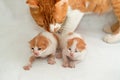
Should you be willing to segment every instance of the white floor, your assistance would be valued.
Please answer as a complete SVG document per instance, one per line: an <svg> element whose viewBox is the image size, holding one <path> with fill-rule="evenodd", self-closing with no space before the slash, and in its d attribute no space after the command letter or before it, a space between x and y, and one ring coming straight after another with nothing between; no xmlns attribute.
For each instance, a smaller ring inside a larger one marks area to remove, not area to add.
<svg viewBox="0 0 120 80"><path fill-rule="evenodd" d="M113 44L108 44L102 41L102 37L103 38L105 34L101 29L105 26L111 25L115 20L114 15L110 13L100 16L93 14L85 16L80 24L80 26L77 31L78 32L79 31L84 38L87 44L87 50L88 52L84 61L77 65L75 69L63 68L61 65L61 60L57 60L57 63L54 65L48 65L46 61L47 60L37 60L33 65L32 69L29 71L24 71L22 68L26 63L31 53L30 52L28 41L36 35L40 30L37 26L36 24L31 17L29 12L28 7L25 3L25 0L0 0L0 47L1 45L0 52L0 80L120 80L120 42Z"/></svg>

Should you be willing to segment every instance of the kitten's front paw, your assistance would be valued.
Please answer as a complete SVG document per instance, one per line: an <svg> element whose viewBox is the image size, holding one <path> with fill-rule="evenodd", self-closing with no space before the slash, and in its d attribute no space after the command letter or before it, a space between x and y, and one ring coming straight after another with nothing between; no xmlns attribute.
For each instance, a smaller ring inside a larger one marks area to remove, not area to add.
<svg viewBox="0 0 120 80"><path fill-rule="evenodd" d="M68 62L64 62L62 66L66 68L67 67L69 67L69 63Z"/></svg>
<svg viewBox="0 0 120 80"><path fill-rule="evenodd" d="M61 59L62 58L62 54L60 53L59 52L56 56L56 58Z"/></svg>
<svg viewBox="0 0 120 80"><path fill-rule="evenodd" d="M56 63L56 61L51 59L52 60L48 60L48 64L51 64L52 65Z"/></svg>
<svg viewBox="0 0 120 80"><path fill-rule="evenodd" d="M28 66L24 66L23 69L26 70L30 70L31 66L32 65L26 65Z"/></svg>
<svg viewBox="0 0 120 80"><path fill-rule="evenodd" d="M113 43L117 41L117 37L114 36L116 35L106 35L103 40L108 43Z"/></svg>
<svg viewBox="0 0 120 80"><path fill-rule="evenodd" d="M70 63L69 67L71 68L75 68L75 63Z"/></svg>

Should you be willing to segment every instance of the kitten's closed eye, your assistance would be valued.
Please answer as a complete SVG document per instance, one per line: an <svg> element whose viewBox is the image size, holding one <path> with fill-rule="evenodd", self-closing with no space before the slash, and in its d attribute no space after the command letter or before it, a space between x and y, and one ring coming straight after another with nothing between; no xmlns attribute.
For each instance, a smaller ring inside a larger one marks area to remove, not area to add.
<svg viewBox="0 0 120 80"><path fill-rule="evenodd" d="M78 50L75 50L75 52L78 52Z"/></svg>
<svg viewBox="0 0 120 80"><path fill-rule="evenodd" d="M71 52L71 48L67 48L70 50Z"/></svg>
<svg viewBox="0 0 120 80"><path fill-rule="evenodd" d="M33 50L34 50L34 48L30 48Z"/></svg>
<svg viewBox="0 0 120 80"><path fill-rule="evenodd" d="M41 48L38 48L38 50L41 50Z"/></svg>

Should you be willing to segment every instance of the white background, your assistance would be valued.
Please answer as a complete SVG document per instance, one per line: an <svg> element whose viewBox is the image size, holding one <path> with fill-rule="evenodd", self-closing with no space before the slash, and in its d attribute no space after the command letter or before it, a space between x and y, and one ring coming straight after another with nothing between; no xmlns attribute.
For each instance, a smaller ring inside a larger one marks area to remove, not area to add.
<svg viewBox="0 0 120 80"><path fill-rule="evenodd" d="M83 36L87 44L87 54L85 59L80 64L76 65L75 69L66 68L68 69L62 67L61 64L62 64L61 60L55 60L58 62L54 65L49 65L46 60L37 60L33 65L33 66L30 71L24 71L22 67L26 64L31 53L30 52L28 41L34 37L40 30L30 15L28 7L25 3L25 0L0 0L0 80L120 80L120 42L112 44L108 44L102 41L103 37L106 35L102 30L103 26L108 26L114 23L115 21L115 17L112 13L108 13L104 15L99 16L94 14L86 15L83 19L77 31Z"/></svg>

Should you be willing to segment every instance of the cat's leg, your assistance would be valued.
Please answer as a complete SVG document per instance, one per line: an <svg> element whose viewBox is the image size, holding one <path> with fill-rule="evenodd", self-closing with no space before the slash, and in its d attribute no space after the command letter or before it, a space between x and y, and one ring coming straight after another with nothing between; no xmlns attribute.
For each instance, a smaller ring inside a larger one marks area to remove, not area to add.
<svg viewBox="0 0 120 80"><path fill-rule="evenodd" d="M48 61L47 59L48 64L51 64L52 65L56 63L55 59L55 55L54 54L50 54L48 57Z"/></svg>
<svg viewBox="0 0 120 80"><path fill-rule="evenodd" d="M112 43L120 41L120 32L117 34L109 34L104 37L104 41L108 43Z"/></svg>
<svg viewBox="0 0 120 80"><path fill-rule="evenodd" d="M65 24L63 25L63 29L62 33L74 32L78 26L79 23L82 19L84 15L84 13L79 11L80 10L73 10L69 7L67 16Z"/></svg>
<svg viewBox="0 0 120 80"><path fill-rule="evenodd" d="M109 34L104 37L104 41L108 43L113 43L119 41L120 41L120 27L119 23L116 23L115 25L111 27L112 34Z"/></svg>
<svg viewBox="0 0 120 80"><path fill-rule="evenodd" d="M114 25L111 27L112 34L110 34L106 36L105 35L104 41L108 43L112 43L115 42L120 41L120 11L119 13L120 9L120 6L119 8L120 3L119 2L120 0L111 0L112 5L113 9L113 10L115 14L118 19L118 22Z"/></svg>
<svg viewBox="0 0 120 80"><path fill-rule="evenodd" d="M110 35L110 34L106 36L105 35L104 41L110 43L111 43L115 42L120 41L120 11L119 13L120 9L120 6L119 8L120 3L119 2L120 0L111 0L111 5L112 3L113 10L115 14L118 19L118 21L115 26L111 27L111 29L113 33L113 34Z"/></svg>
<svg viewBox="0 0 120 80"><path fill-rule="evenodd" d="M116 33L119 27L119 22L117 22L110 27L108 26L109 27L105 27L104 26L103 31L110 34L115 33Z"/></svg>
<svg viewBox="0 0 120 80"><path fill-rule="evenodd" d="M28 70L32 67L32 63L35 61L36 57L35 56L31 56L29 59L29 63L25 66L24 67L23 66L24 70Z"/></svg>

